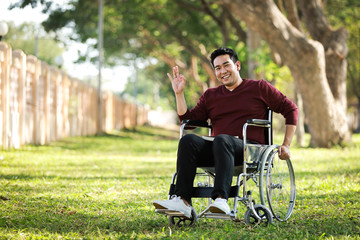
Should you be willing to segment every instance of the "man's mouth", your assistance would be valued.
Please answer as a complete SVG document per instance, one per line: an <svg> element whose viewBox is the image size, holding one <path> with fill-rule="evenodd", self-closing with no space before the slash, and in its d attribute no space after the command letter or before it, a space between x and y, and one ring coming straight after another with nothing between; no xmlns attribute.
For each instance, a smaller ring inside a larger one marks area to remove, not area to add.
<svg viewBox="0 0 360 240"><path fill-rule="evenodd" d="M221 79L225 79L224 80L229 78L230 76L230 74L228 74L226 75L221 77Z"/></svg>

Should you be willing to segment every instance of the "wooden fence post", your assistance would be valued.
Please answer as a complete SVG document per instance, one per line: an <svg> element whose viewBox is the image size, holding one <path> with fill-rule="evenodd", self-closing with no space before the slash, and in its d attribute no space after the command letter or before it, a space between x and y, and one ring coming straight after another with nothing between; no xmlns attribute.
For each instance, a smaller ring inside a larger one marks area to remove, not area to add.
<svg viewBox="0 0 360 240"><path fill-rule="evenodd" d="M11 48L6 44L0 41L0 75L1 91L0 116L1 122L0 126L1 138L1 144L4 149L7 149L9 146L9 92L9 79L11 59L11 54L10 56Z"/></svg>
<svg viewBox="0 0 360 240"><path fill-rule="evenodd" d="M58 95L57 91L58 89L57 85L59 76L59 69L53 66L50 66L49 69L49 99L49 105L48 103L49 111L49 115L48 122L49 128L48 141L56 141L57 139L57 123L58 119L57 110L58 101L57 97Z"/></svg>
<svg viewBox="0 0 360 240"><path fill-rule="evenodd" d="M25 144L25 130L26 108L26 55L20 50L17 50L13 51L13 66L15 71L17 71L18 79L18 83L17 96L19 119L18 123L19 129L18 136L19 134L19 146L21 146Z"/></svg>
<svg viewBox="0 0 360 240"><path fill-rule="evenodd" d="M42 96L39 96L40 100L39 110L40 112L40 124L41 128L39 128L41 136L40 140L40 144L44 144L48 142L49 142L50 130L50 111L51 107L49 106L50 102L50 73L48 64L44 62L41 62L41 74L40 79L42 86L39 90L40 94L42 92Z"/></svg>
<svg viewBox="0 0 360 240"><path fill-rule="evenodd" d="M27 73L30 86L29 90L32 97L28 99L31 101L27 104L30 104L31 112L33 117L32 118L33 123L32 130L32 139L31 143L38 144L42 141L40 141L41 137L39 127L40 118L39 113L39 107L38 80L40 76L41 66L40 62L35 56L29 55L31 56L27 56Z"/></svg>
<svg viewBox="0 0 360 240"><path fill-rule="evenodd" d="M69 136L70 131L69 128L69 107L70 87L70 83L69 79L67 75L64 75L63 78L62 87L63 85L63 103L62 110L63 122L63 126L62 137Z"/></svg>

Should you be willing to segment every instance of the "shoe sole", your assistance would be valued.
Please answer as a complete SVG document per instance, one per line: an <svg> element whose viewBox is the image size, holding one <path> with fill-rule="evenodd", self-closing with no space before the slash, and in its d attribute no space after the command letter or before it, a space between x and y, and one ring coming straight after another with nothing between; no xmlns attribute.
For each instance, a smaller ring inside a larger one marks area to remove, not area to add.
<svg viewBox="0 0 360 240"><path fill-rule="evenodd" d="M187 217L184 213L174 210L170 210L161 205L157 203L153 203L153 205L154 205L156 209L161 210L160 212L159 210L159 212L167 214L167 215L179 217L184 217L186 219L191 219L191 215L190 217Z"/></svg>
<svg viewBox="0 0 360 240"><path fill-rule="evenodd" d="M216 213L227 214L227 213L216 207L211 206L209 209L210 212L212 213Z"/></svg>
<svg viewBox="0 0 360 240"><path fill-rule="evenodd" d="M167 208L157 203L153 203L153 205L154 205L156 209L167 209Z"/></svg>

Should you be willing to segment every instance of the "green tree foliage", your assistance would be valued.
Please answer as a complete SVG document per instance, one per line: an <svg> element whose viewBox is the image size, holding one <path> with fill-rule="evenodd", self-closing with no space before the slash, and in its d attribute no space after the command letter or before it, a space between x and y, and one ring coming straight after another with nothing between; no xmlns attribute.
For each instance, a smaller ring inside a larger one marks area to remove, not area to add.
<svg viewBox="0 0 360 240"><path fill-rule="evenodd" d="M60 56L63 52L64 48L60 42L54 40L54 36L50 34L45 32L41 26L37 26L32 23L24 23L18 26L11 22L9 22L9 30L8 34L4 36L3 40L10 44L13 49L21 49L25 53L29 55L36 55L41 60L51 65L55 65L54 60L56 56ZM36 45L38 46L37 49L39 50L36 50Z"/></svg>

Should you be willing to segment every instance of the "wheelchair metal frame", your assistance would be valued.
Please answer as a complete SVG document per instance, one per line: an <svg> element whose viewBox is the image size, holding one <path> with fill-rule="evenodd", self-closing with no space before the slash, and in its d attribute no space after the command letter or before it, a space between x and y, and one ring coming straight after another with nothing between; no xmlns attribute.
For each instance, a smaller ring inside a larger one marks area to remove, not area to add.
<svg viewBox="0 0 360 240"><path fill-rule="evenodd" d="M157 212L168 216L170 225L192 225L200 218L229 219L235 221L239 221L237 208L238 202L243 203L247 208L245 215L245 223L249 225L264 223L272 223L274 218L280 221L285 221L291 216L295 202L295 178L293 168L290 159L277 161L276 156L279 145L273 145L272 117L272 111L268 109L268 119L251 119L246 122L243 127L243 140L244 162L243 166L235 166L234 174L237 178L236 185L232 186L229 198L234 198L234 205L232 211L228 215L216 213L211 213L209 209L211 201L211 193L213 188L210 184L210 179L215 179L215 173L214 168L207 168L199 167L205 172L197 172L197 176L202 175L208 177L208 182L205 184L202 183L193 189L193 198L208 198L208 207L197 215L194 208L190 219L185 217L178 212L160 209L156 209ZM247 129L249 126L260 127L264 128L267 139L267 144L263 145L259 144L252 144L247 142ZM207 122L184 120L180 128L180 138L185 135L185 131L200 127L209 129L209 136L211 136L212 126ZM247 189L247 182L250 178L253 180L259 189L261 204L256 204L252 196L252 192ZM169 200L175 191L176 179L177 173L173 174L169 192ZM257 148L258 153L255 159L250 152ZM282 166L281 173L277 173L276 165ZM242 185L242 198L239 194ZM284 183L283 180L288 181L284 178L288 178L289 182Z"/></svg>

